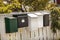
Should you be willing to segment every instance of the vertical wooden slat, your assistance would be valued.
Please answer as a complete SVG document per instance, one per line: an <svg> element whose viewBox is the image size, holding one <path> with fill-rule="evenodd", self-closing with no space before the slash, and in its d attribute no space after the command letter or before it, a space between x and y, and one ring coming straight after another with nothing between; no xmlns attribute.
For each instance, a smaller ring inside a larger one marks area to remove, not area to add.
<svg viewBox="0 0 60 40"><path fill-rule="evenodd" d="M15 37L16 34L15 33L11 33L11 40L15 40L16 38L15 39L16 35Z"/></svg>
<svg viewBox="0 0 60 40"><path fill-rule="evenodd" d="M38 34L38 30L39 29L35 30L34 35L35 40L38 40L39 39Z"/></svg>
<svg viewBox="0 0 60 40"><path fill-rule="evenodd" d="M9 33L9 40L12 40L12 35L13 34Z"/></svg>
<svg viewBox="0 0 60 40"><path fill-rule="evenodd" d="M57 34L58 40L60 37L60 31L58 30L57 29Z"/></svg>
<svg viewBox="0 0 60 40"><path fill-rule="evenodd" d="M40 34L39 39L42 40L43 40L43 28L40 28L39 33L40 31Z"/></svg>
<svg viewBox="0 0 60 40"><path fill-rule="evenodd" d="M7 33L6 36L7 40L11 39L12 38L8 35L11 35Z"/></svg>
<svg viewBox="0 0 60 40"><path fill-rule="evenodd" d="M51 36L50 32L51 33L50 31L50 27L47 27L47 39L50 40Z"/></svg>
<svg viewBox="0 0 60 40"><path fill-rule="evenodd" d="M20 40L20 34L21 33L17 32L15 34L15 40Z"/></svg>
<svg viewBox="0 0 60 40"><path fill-rule="evenodd" d="M28 31L27 35L28 34L27 36L29 40L31 40L31 31Z"/></svg>
<svg viewBox="0 0 60 40"><path fill-rule="evenodd" d="M1 26L0 27L0 40L1 40ZM1 25L1 21L0 20L0 25Z"/></svg>
<svg viewBox="0 0 60 40"><path fill-rule="evenodd" d="M27 40L26 31L24 27L23 30L22 34L23 40Z"/></svg>
<svg viewBox="0 0 60 40"><path fill-rule="evenodd" d="M59 31L59 36L60 34L60 29ZM59 37L60 39L60 36Z"/></svg>
<svg viewBox="0 0 60 40"><path fill-rule="evenodd" d="M26 40L26 37L25 34L26 36L25 31L24 29L26 28L21 28L20 30L20 34L21 40Z"/></svg>
<svg viewBox="0 0 60 40"><path fill-rule="evenodd" d="M6 35L5 34L1 34L1 40L7 40L6 37Z"/></svg>
<svg viewBox="0 0 60 40"><path fill-rule="evenodd" d="M44 27L43 32L43 34L44 40L48 40L46 38L47 36L46 31L46 27Z"/></svg>
<svg viewBox="0 0 60 40"><path fill-rule="evenodd" d="M3 21L1 21L1 30L0 28L1 32L1 40L6 40L5 35L5 26Z"/></svg>
<svg viewBox="0 0 60 40"><path fill-rule="evenodd" d="M27 40L31 40L31 30L30 32L29 27L27 27L26 26L25 31L26 34Z"/></svg>
<svg viewBox="0 0 60 40"><path fill-rule="evenodd" d="M20 40L22 40L22 30L23 32L22 28L18 28L18 31L20 35L19 34Z"/></svg>
<svg viewBox="0 0 60 40"><path fill-rule="evenodd" d="M34 40L34 35L35 35L33 30L32 32L31 30L31 40Z"/></svg>
<svg viewBox="0 0 60 40"><path fill-rule="evenodd" d="M39 29L35 30L34 35L35 33L35 37L38 37L38 30Z"/></svg>

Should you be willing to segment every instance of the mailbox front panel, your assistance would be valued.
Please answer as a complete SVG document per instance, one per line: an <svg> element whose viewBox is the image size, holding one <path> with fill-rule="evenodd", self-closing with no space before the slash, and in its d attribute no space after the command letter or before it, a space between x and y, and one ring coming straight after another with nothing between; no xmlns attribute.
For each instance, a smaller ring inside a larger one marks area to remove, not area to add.
<svg viewBox="0 0 60 40"><path fill-rule="evenodd" d="M28 17L24 16L18 16L17 20L18 18L18 26L19 28L23 27L27 27L28 25Z"/></svg>
<svg viewBox="0 0 60 40"><path fill-rule="evenodd" d="M17 19L13 19L11 20L10 21L10 32L17 32L18 30L17 23Z"/></svg>
<svg viewBox="0 0 60 40"><path fill-rule="evenodd" d="M7 33L17 32L18 31L17 24L17 19L11 19L5 18L5 20L6 32Z"/></svg>
<svg viewBox="0 0 60 40"><path fill-rule="evenodd" d="M49 14L45 14L43 17L43 26L49 26Z"/></svg>
<svg viewBox="0 0 60 40"><path fill-rule="evenodd" d="M13 15L13 17L17 17L18 27L18 28L27 27L28 27L28 15L26 14L17 14Z"/></svg>
<svg viewBox="0 0 60 40"><path fill-rule="evenodd" d="M5 25L6 33L10 33L10 24L8 23L10 23L9 20L10 19L5 18Z"/></svg>

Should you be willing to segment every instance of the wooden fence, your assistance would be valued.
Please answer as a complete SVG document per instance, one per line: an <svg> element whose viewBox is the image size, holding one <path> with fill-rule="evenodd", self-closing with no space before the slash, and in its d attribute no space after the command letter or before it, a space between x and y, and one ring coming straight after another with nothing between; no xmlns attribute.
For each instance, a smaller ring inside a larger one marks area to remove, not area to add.
<svg viewBox="0 0 60 40"><path fill-rule="evenodd" d="M50 27L42 27L44 28L40 28L34 31L29 31L25 29L27 28L22 28L18 29L18 32L14 33L8 33L10 34L2 33L0 34L1 40L58 40L60 37L60 31L57 30L57 33L55 34L51 31Z"/></svg>
<svg viewBox="0 0 60 40"><path fill-rule="evenodd" d="M18 32L14 33L7 33L9 34L5 33L5 29L4 18L3 20L4 17L2 16L6 16L4 15L1 16L0 14L0 39L3 40L58 40L60 37L60 31L57 30L57 33L55 34L51 31L50 26L39 28L33 31L29 31L28 28L29 27L23 28L18 28ZM10 14L10 16L11 16L11 15Z"/></svg>

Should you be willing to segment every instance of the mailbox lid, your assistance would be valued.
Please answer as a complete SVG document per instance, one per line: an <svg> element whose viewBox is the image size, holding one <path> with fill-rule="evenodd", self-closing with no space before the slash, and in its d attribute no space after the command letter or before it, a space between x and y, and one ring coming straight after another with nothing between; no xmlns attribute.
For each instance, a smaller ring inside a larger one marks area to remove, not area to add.
<svg viewBox="0 0 60 40"><path fill-rule="evenodd" d="M18 16L17 18L18 22L18 26L19 28L24 27L28 27L28 17L26 16Z"/></svg>
<svg viewBox="0 0 60 40"><path fill-rule="evenodd" d="M40 13L44 14L42 15L49 14L51 13L48 11L44 11Z"/></svg>
<svg viewBox="0 0 60 40"><path fill-rule="evenodd" d="M42 16L44 15L40 12L35 12L36 15L41 16L42 14Z"/></svg>
<svg viewBox="0 0 60 40"><path fill-rule="evenodd" d="M14 14L13 17L24 16L29 16L26 14Z"/></svg>
<svg viewBox="0 0 60 40"><path fill-rule="evenodd" d="M37 18L38 16L34 14L28 14L29 17L33 18Z"/></svg>
<svg viewBox="0 0 60 40"><path fill-rule="evenodd" d="M6 33L18 32L16 31L18 31L17 24L17 19L13 17L6 17L5 20L6 29Z"/></svg>

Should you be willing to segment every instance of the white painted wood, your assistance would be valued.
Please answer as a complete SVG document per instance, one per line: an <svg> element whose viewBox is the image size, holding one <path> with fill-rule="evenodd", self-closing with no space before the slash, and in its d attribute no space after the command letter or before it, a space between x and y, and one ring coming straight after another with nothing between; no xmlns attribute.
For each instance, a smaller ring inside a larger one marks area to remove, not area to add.
<svg viewBox="0 0 60 40"><path fill-rule="evenodd" d="M60 37L60 31L58 30L57 29L57 34L58 40Z"/></svg>
<svg viewBox="0 0 60 40"><path fill-rule="evenodd" d="M23 33L22 35L23 31L23 28L19 28L18 31L20 34L20 40L23 40Z"/></svg>
<svg viewBox="0 0 60 40"><path fill-rule="evenodd" d="M50 38L51 36L50 31L50 27L48 25L47 30L47 39L50 40L52 40Z"/></svg>
<svg viewBox="0 0 60 40"><path fill-rule="evenodd" d="M26 30L27 40L31 40L31 31Z"/></svg>
<svg viewBox="0 0 60 40"><path fill-rule="evenodd" d="M5 32L5 25L3 21L2 20L0 25L2 26L0 26L1 30L0 28L1 32L1 40L6 40L5 35L6 37Z"/></svg>
<svg viewBox="0 0 60 40"><path fill-rule="evenodd" d="M0 21L0 26L1 34L5 34L5 25L3 21Z"/></svg>
<svg viewBox="0 0 60 40"><path fill-rule="evenodd" d="M22 36L23 34L23 40L27 40L27 37L25 27L23 30Z"/></svg>
<svg viewBox="0 0 60 40"><path fill-rule="evenodd" d="M46 28L45 26L43 29L43 34L44 40L48 40L46 39L47 35L46 31L47 33Z"/></svg>
<svg viewBox="0 0 60 40"><path fill-rule="evenodd" d="M9 35L7 34L5 34L5 40L9 40Z"/></svg>
<svg viewBox="0 0 60 40"><path fill-rule="evenodd" d="M28 16L28 22L29 20L28 26L30 31L36 30L38 27L37 28L38 24L37 20L38 22L37 18L38 16L34 14L28 14L29 18Z"/></svg>
<svg viewBox="0 0 60 40"><path fill-rule="evenodd" d="M15 33L11 33L11 40L15 40L16 38L16 34Z"/></svg>
<svg viewBox="0 0 60 40"><path fill-rule="evenodd" d="M5 34L1 34L1 40L7 40L6 37L6 35Z"/></svg>
<svg viewBox="0 0 60 40"><path fill-rule="evenodd" d="M33 37L38 38L38 30L39 29L35 30L34 34L35 36Z"/></svg>
<svg viewBox="0 0 60 40"><path fill-rule="evenodd" d="M49 14L51 13L49 11L45 11L45 10L40 13L44 14L42 15Z"/></svg>
<svg viewBox="0 0 60 40"><path fill-rule="evenodd" d="M1 40L11 40L9 39L14 40L40 40L38 39L43 40L43 39L46 40L53 40L53 34L50 29L50 27L45 28L47 27L42 27L44 28L41 28L40 27L39 32L36 31L39 31L37 30L31 31L31 33L30 35L30 31L25 30L24 28L20 29L19 30L17 33L3 34L1 34L2 36L1 35ZM57 36L58 36L58 39L60 37L59 34L60 36L59 32ZM55 34L54 39L56 39L57 38ZM46 30L47 28L47 32ZM39 33L39 37L38 34ZM46 33L47 33L47 34L46 35ZM30 36L31 36L31 37L30 38ZM47 37L47 38L46 39L46 37Z"/></svg>
<svg viewBox="0 0 60 40"><path fill-rule="evenodd" d="M35 40L39 40L38 32L38 28L37 30L35 30L34 34L35 36L34 35Z"/></svg>
<svg viewBox="0 0 60 40"><path fill-rule="evenodd" d="M34 35L34 31L31 31L31 39L33 39L35 34Z"/></svg>
<svg viewBox="0 0 60 40"><path fill-rule="evenodd" d="M44 27L43 26L43 14L39 12L35 12L36 15L38 15L38 28Z"/></svg>
<svg viewBox="0 0 60 40"><path fill-rule="evenodd" d="M18 32L16 33L15 34L16 37L15 38L16 40L20 40L20 33Z"/></svg>
<svg viewBox="0 0 60 40"><path fill-rule="evenodd" d="M40 34L39 39L42 40L43 40L43 28L40 28L39 32Z"/></svg>

